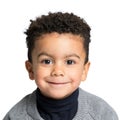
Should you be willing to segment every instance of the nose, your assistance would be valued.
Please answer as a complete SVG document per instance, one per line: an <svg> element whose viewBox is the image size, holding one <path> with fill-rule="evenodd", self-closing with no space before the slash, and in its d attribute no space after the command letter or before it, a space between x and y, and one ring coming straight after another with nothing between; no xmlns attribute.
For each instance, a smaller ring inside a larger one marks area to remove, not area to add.
<svg viewBox="0 0 120 120"><path fill-rule="evenodd" d="M60 76L64 76L65 72L64 74L64 67L61 65L54 65L53 70L52 68L51 76L57 76L55 77Z"/></svg>

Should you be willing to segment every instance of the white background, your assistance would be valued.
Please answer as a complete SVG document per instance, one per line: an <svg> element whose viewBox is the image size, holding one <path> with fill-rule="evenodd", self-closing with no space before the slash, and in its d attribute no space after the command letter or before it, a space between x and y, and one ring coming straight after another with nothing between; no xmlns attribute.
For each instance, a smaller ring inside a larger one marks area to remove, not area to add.
<svg viewBox="0 0 120 120"><path fill-rule="evenodd" d="M29 20L34 18L42 14L47 14L49 11L54 12L58 11L67 12L72 12L84 18L91 27L92 28L91 35L91 39L92 41L90 45L90 57L91 65L87 80L83 83L81 85L82 88L102 98L110 104L115 110L120 118L120 41L120 5L119 0L60 0L59 1L51 0L0 0L0 119L4 118L3 117L12 106L26 95L32 92L36 87L34 81L30 81L27 73L24 66L24 63L27 58L27 51L25 41L25 36L23 33L27 28L29 24Z"/></svg>

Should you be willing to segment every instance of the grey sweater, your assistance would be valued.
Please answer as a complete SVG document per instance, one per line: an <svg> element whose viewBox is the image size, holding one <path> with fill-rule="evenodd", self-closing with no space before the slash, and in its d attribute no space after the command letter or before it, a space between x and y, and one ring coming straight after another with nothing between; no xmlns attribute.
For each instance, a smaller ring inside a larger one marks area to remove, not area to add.
<svg viewBox="0 0 120 120"><path fill-rule="evenodd" d="M81 89L79 89L78 106L78 110L76 114L73 119L74 120L118 120L118 118L115 112L105 101L98 97L89 93L88 93ZM39 113L36 106L36 91L32 92L34 93L28 95L24 98L11 109L6 115L3 120L43 120L39 114Z"/></svg>

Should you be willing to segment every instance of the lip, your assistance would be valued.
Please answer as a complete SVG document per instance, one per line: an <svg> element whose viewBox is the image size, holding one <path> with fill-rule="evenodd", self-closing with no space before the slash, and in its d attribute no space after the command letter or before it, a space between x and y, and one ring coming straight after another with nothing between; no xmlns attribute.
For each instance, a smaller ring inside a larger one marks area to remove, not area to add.
<svg viewBox="0 0 120 120"><path fill-rule="evenodd" d="M69 83L67 82L59 82L61 83L57 82L48 82L48 83L57 85L62 84L60 85L67 84Z"/></svg>
<svg viewBox="0 0 120 120"><path fill-rule="evenodd" d="M62 87L70 83L68 82L48 82L49 85L55 87Z"/></svg>

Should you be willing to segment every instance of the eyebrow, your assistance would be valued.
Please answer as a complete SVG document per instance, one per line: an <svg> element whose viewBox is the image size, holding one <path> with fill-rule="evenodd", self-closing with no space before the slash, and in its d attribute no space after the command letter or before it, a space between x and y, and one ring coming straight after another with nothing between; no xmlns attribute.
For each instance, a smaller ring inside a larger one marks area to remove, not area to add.
<svg viewBox="0 0 120 120"><path fill-rule="evenodd" d="M47 56L53 58L53 56L48 53L44 52L40 52L42 53L39 53L37 57L39 58L39 57L43 56ZM69 54L65 56L65 58L74 57L78 57L76 58L80 59L80 56L74 53L73 54Z"/></svg>
<svg viewBox="0 0 120 120"><path fill-rule="evenodd" d="M51 57L53 56L45 52L40 52L42 53L39 53L37 57L39 58L41 56L46 56Z"/></svg>
<svg viewBox="0 0 120 120"><path fill-rule="evenodd" d="M74 54L66 55L65 58L74 57L78 57L76 58L80 59L80 56L76 54L72 53Z"/></svg>

